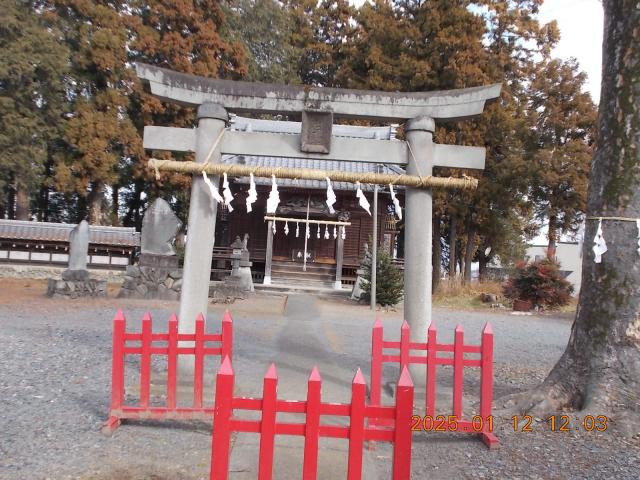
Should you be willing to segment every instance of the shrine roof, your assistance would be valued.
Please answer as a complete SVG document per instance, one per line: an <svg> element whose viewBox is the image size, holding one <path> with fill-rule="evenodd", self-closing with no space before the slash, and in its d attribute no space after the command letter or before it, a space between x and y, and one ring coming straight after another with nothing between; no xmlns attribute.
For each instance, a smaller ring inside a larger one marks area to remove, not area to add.
<svg viewBox="0 0 640 480"><path fill-rule="evenodd" d="M70 233L77 226L73 224L0 219L0 238L7 239L40 241L61 242L68 242ZM133 247L140 245L140 233L136 232L134 228L90 225L89 230L89 244L96 244Z"/></svg>
<svg viewBox="0 0 640 480"><path fill-rule="evenodd" d="M365 162L330 161L326 160L272 157L265 156L223 155L222 162L226 163L260 167L272 167L295 168L327 170L338 170L356 173L374 173L378 164ZM301 122L265 120L234 116L231 120L230 130L292 134L301 134ZM341 137L376 139L383 141L395 141L396 124L384 127L366 127L334 124L332 130L332 136ZM311 189L327 189L326 182L315 180L277 179L278 186ZM335 191L356 191L356 185L346 182L331 182ZM406 173L402 168L392 165L385 165L380 173L400 175ZM256 185L271 185L271 178L255 178ZM244 184L249 184L249 177L241 177L235 181ZM373 185L362 184L362 189L366 191L373 191Z"/></svg>

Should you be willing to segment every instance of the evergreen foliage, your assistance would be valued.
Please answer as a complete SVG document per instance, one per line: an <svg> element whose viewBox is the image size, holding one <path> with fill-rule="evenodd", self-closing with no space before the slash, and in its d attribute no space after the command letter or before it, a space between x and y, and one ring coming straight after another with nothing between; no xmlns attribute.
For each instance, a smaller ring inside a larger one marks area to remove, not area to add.
<svg viewBox="0 0 640 480"><path fill-rule="evenodd" d="M503 292L507 298L514 300L526 300L537 306L542 306L553 309L568 304L574 289L570 282L566 280L560 271L558 263L550 257L532 263L518 262L513 276L509 278L503 287Z"/></svg>
<svg viewBox="0 0 640 480"><path fill-rule="evenodd" d="M403 294L403 273L397 266L393 264L391 256L385 251L379 249L377 253L376 286L376 303L382 306L394 306L402 300ZM370 255L367 255L363 263L364 271L363 294L361 298L368 301L371 299L371 288L372 260Z"/></svg>
<svg viewBox="0 0 640 480"><path fill-rule="evenodd" d="M375 0L354 8L347 0L213 0L168 2L159 0L42 0L35 2L2 0L0 34L0 215L77 221L86 216L93 222L139 226L146 204L160 194L171 199L182 220L186 221L190 177L165 173L159 182L146 170L147 153L162 159L167 152L143 152L142 135L144 125L194 127L195 110L161 102L143 89L131 66L138 61L202 76L333 87L404 91L463 88L501 81L502 98L477 119L437 127L435 142L487 147L486 170L471 173L479 178L479 188L473 192L434 192L434 217L444 241L445 257L467 275L473 258L485 266L495 256L516 258L525 239L534 235L546 217L551 224L550 239L574 230L582 217L596 109L587 94L582 93L585 77L575 62L552 59L550 52L560 38L556 23L540 24L536 16L543 0ZM441 169L440 175L460 175L460 171ZM435 240L436 255L444 246Z"/></svg>

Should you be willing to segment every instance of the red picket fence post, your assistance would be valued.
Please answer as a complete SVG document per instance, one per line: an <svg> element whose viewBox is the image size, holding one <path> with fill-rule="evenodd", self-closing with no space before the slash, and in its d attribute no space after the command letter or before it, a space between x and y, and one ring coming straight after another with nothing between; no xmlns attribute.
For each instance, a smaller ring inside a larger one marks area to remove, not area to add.
<svg viewBox="0 0 640 480"><path fill-rule="evenodd" d="M204 319L201 314L196 321L195 333L191 334L182 334L178 332L178 321L175 314L169 319L167 333L153 333L151 315L146 313L143 318L140 333L126 332L126 320L120 309L114 319L112 362L112 385L110 415L103 427L103 432L112 433L126 418L170 418L175 419L210 418L213 413L213 407L204 407L203 402L203 390L204 358L211 355L231 358L232 354L233 328L232 319L229 313L225 313L220 334L205 334ZM194 397L192 407L177 407L177 372L178 356L195 355L194 384ZM151 383L151 360L153 355L167 355L166 405L162 406L152 406L150 393ZM125 389L124 380L126 355L140 355L139 399L136 405L125 405ZM193 347L181 347L179 342L193 342ZM164 342L166 346L156 346L160 342ZM208 345L213 343L217 346Z"/></svg>
<svg viewBox="0 0 640 480"><path fill-rule="evenodd" d="M393 457L393 479L410 479L410 474L412 440L411 421L413 410L414 386L407 366L403 366L397 385L396 396L395 423L394 454Z"/></svg>
<svg viewBox="0 0 640 480"><path fill-rule="evenodd" d="M371 405L379 405L381 401L382 369L384 362L398 364L401 370L411 364L426 364L426 400L424 425L429 420L431 427L426 429L432 429L434 422L450 431L456 431L479 434L488 447L499 443L492 431L493 426L492 417L493 361L493 334L491 326L488 322L483 331L481 345L464 345L464 329L460 326L456 327L453 344L438 344L436 327L433 322L428 329L426 343L410 342L410 331L407 322L403 322L399 341L385 341L382 323L377 319L373 326L372 341L371 372L371 388L370 399ZM481 373L480 414L469 420L463 417L463 376L465 367L480 367ZM452 416L436 415L437 365L449 365L453 367ZM370 420L369 425L373 427L385 425L389 425L389 420ZM465 354L480 354L480 359L465 358ZM413 350L426 351L426 355L412 355ZM384 349L395 349L398 354L385 354ZM453 356L439 357L438 352L445 352Z"/></svg>
<svg viewBox="0 0 640 480"><path fill-rule="evenodd" d="M230 363L226 358L218 371L214 414L210 476L210 480L228 480L231 432L244 432L260 434L258 479L271 480L273 474L274 446L275 435L291 435L304 436L303 479L314 480L318 477L318 442L321 437L341 438L349 440L347 479L358 480L362 478L363 447L366 440L386 441L394 444L393 480L406 480L410 478L412 433L411 428L411 418L413 411L413 385L407 367L403 368L398 384L395 406L372 406L366 404L366 383L359 368L352 382L352 398L350 404L322 403L321 398L321 378L316 368L310 373L306 401L285 401L277 399L277 375L275 365L270 366L263 380L263 398L233 397L234 374ZM305 423L276 422L278 412L306 414ZM349 417L349 426L322 425L320 420L322 415ZM242 410L262 411L261 420L247 420L234 417L233 412ZM367 419L395 419L395 425L390 428L374 428L366 424Z"/></svg>
<svg viewBox="0 0 640 480"><path fill-rule="evenodd" d="M216 377L216 398L214 412L213 423L215 427L212 434L212 457L210 475L210 479L225 480L228 478L228 473L230 453L231 429L230 423L232 412L232 404L234 385L234 374L229 357L225 356L221 366Z"/></svg>
<svg viewBox="0 0 640 480"><path fill-rule="evenodd" d="M493 377L493 334L491 326L488 322L483 331L481 349L482 349L481 368L481 389L480 414L486 421L491 417L492 407ZM486 441L492 442L489 444L497 443L497 439L490 438Z"/></svg>

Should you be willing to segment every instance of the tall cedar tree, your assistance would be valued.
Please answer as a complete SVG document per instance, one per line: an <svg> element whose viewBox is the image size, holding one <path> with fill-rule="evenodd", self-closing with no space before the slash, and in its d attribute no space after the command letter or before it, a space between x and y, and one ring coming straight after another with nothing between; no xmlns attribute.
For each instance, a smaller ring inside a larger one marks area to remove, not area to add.
<svg viewBox="0 0 640 480"><path fill-rule="evenodd" d="M68 53L64 44L59 41L60 33L30 2L11 0L0 0L0 167L0 215L25 220L30 218L30 204L39 192L43 179L44 168L56 139L60 136L60 126L65 100L65 81Z"/></svg>
<svg viewBox="0 0 640 480"><path fill-rule="evenodd" d="M226 20L222 30L225 37L243 46L247 60L248 73L245 80L253 81L286 84L300 84L297 68L298 53L291 40L293 33L289 15L279 2L275 0L233 0L224 5Z"/></svg>
<svg viewBox="0 0 640 480"><path fill-rule="evenodd" d="M65 126L64 140L68 143L65 151L58 153L55 168L55 179L58 188L64 192L77 194L87 205L87 214L90 224L101 224L109 222L109 216L105 209L105 187L118 181L122 162L134 155L140 155L142 151L141 140L129 118L126 114L134 80L133 73L127 64L127 47L129 32L124 18L129 14L130 5L125 1L51 0L49 7L56 12L64 30L66 43L71 51L71 72L73 87L69 93L73 104L71 115Z"/></svg>
<svg viewBox="0 0 640 480"><path fill-rule="evenodd" d="M508 404L513 410L543 418L548 415L568 408L579 409L583 415L606 415L610 421L608 431L617 431L630 436L640 434L640 403L637 398L640 387L640 274L636 223L631 221L603 221L608 248L600 263L595 263L591 242L585 242L583 247L582 284L578 308L567 348L545 381L536 390L515 396ZM636 0L604 0L604 27L602 87L597 124L597 140L588 187L587 212L588 216L612 216L640 218L640 27L640 9ZM599 222L588 220L585 238L593 239Z"/></svg>
<svg viewBox="0 0 640 480"><path fill-rule="evenodd" d="M595 125L596 110L589 93L582 92L587 75L580 71L575 60L564 61L553 59L541 63L535 71L531 80L528 113L531 118L531 156L537 172L532 193L538 218L548 218L549 255L554 254L557 240L562 234L571 231L575 232L582 221L586 203L588 173L592 155L593 130Z"/></svg>
<svg viewBox="0 0 640 480"><path fill-rule="evenodd" d="M225 18L220 2L216 0L151 1L133 0L129 4L131 15L126 17L132 38L127 59L131 62L143 62L184 73L194 74L212 78L223 78L238 79L246 74L245 52L240 44L223 38L221 31ZM126 163L123 174L134 182L126 195L127 207L123 223L140 228L145 202L160 195L177 200L173 205L181 219L186 220L188 208L190 178L183 175L163 173L160 181L156 181L145 166L147 157L140 151ZM135 121L136 134L140 139L145 125L191 127L195 125L195 110L162 102L144 90L142 84L135 78L127 115ZM152 152L154 156L161 158L171 156L169 152Z"/></svg>

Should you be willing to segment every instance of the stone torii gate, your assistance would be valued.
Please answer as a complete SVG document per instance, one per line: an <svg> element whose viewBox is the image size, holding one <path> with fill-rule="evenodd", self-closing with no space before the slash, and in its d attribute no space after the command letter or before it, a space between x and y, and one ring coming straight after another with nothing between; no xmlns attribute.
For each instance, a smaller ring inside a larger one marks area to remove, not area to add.
<svg viewBox="0 0 640 480"><path fill-rule="evenodd" d="M198 125L196 129L147 126L144 132L144 149L195 152L196 163L220 163L222 154L334 160L403 165L408 175L431 176L434 166L468 169L484 169L485 148L434 144L432 138L436 121L451 121L465 119L481 114L487 102L497 99L500 94L500 84L456 90L412 93L386 92L276 85L212 79L179 73L145 64L136 64L137 75L149 84L151 92L161 100L197 108ZM405 195L405 318L409 324L413 341L423 341L431 321L432 265L432 189L407 187ZM179 316L179 331L192 333L198 313L206 315L217 206L201 176L194 173L192 185ZM229 112L260 114L302 114L302 130L300 134L281 134L225 130ZM406 142L330 136L334 117L371 120L377 122L405 122Z"/></svg>

